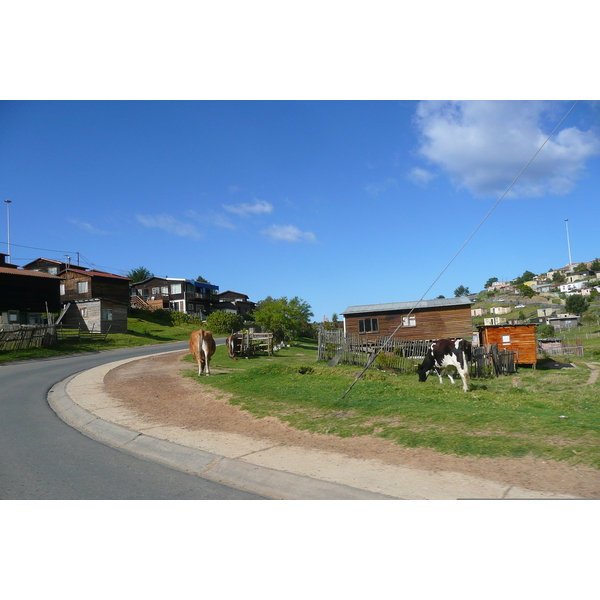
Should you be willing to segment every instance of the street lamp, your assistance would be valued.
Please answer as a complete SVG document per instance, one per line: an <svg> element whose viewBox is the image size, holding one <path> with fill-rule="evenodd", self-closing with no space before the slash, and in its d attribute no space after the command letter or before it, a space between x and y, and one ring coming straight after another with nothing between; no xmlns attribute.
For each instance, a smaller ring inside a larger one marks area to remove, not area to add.
<svg viewBox="0 0 600 600"><path fill-rule="evenodd" d="M568 224L568 219L565 219L566 226L567 240L568 244L569 262L569 268L572 263L571 252L570 242Z"/></svg>
<svg viewBox="0 0 600 600"><path fill-rule="evenodd" d="M7 208L7 227L8 231L7 244L7 248L8 264L12 263L11 262L10 251L10 212L9 208L12 201L11 201L7 199L5 201Z"/></svg>

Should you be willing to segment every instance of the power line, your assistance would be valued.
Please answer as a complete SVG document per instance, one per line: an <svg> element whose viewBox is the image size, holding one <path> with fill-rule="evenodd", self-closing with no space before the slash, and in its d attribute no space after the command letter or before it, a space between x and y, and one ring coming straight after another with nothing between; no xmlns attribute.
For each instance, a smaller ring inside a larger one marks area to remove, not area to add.
<svg viewBox="0 0 600 600"><path fill-rule="evenodd" d="M55 250L42 248L38 248L34 247L15 244L11 242L10 246L14 246L22 248L32 249L39 250L47 252L60 253L77 253L77 251L69 250ZM7 244L7 242L0 242L0 243L4 244Z"/></svg>
<svg viewBox="0 0 600 600"><path fill-rule="evenodd" d="M541 145L535 153L492 207L444 268L423 294L419 300L406 316L407 319L421 303L426 295L442 276L492 213L525 171L537 156L573 110L579 101L575 101L573 105L567 112L558 124ZM358 375L343 395L342 400L346 396L360 378L373 363L402 325L402 320L396 328L381 347L371 357L364 368Z"/></svg>

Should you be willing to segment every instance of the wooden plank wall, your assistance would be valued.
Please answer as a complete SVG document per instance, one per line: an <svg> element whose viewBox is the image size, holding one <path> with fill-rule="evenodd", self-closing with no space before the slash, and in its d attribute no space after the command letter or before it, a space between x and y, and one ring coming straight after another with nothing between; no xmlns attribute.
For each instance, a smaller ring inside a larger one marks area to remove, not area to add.
<svg viewBox="0 0 600 600"><path fill-rule="evenodd" d="M520 325L508 326L502 327L497 327L483 328L481 331L481 344L486 345L497 344L499 350L510 350L515 351L517 364L536 364L537 360L537 342L535 334L536 325ZM504 341L503 336L509 336L510 340L508 344Z"/></svg>
<svg viewBox="0 0 600 600"><path fill-rule="evenodd" d="M404 340L415 340L453 338L463 337L470 339L472 335L472 320L470 306L415 310L412 314L416 320L416 327L400 327L394 337L400 338ZM346 329L348 333L356 334L367 337L376 335L383 336L389 336L402 321L402 317L408 315L408 311L388 313L366 313L345 317ZM358 321L365 318L378 318L379 332L359 333Z"/></svg>

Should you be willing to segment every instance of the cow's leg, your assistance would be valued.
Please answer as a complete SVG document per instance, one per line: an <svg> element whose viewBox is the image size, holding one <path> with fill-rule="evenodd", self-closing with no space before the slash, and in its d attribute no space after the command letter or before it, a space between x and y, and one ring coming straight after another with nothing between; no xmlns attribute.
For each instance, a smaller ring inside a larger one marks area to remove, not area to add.
<svg viewBox="0 0 600 600"><path fill-rule="evenodd" d="M205 367L205 359L203 355L201 355L198 360L199 368L198 375L201 376L203 375Z"/></svg>
<svg viewBox="0 0 600 600"><path fill-rule="evenodd" d="M450 372L447 371L446 374L450 380L453 385L455 383L454 379L450 373Z"/></svg>
<svg viewBox="0 0 600 600"><path fill-rule="evenodd" d="M469 378L469 371L459 367L458 372L461 378L463 385L463 391L467 392L468 390Z"/></svg>
<svg viewBox="0 0 600 600"><path fill-rule="evenodd" d="M437 375L439 379L440 384L443 384L443 378L441 373L441 369L436 366L434 366L434 370Z"/></svg>
<svg viewBox="0 0 600 600"><path fill-rule="evenodd" d="M204 368L206 376L210 376L210 370L209 365L210 361L210 357L208 345L205 340L203 343L202 351L203 355L203 360Z"/></svg>

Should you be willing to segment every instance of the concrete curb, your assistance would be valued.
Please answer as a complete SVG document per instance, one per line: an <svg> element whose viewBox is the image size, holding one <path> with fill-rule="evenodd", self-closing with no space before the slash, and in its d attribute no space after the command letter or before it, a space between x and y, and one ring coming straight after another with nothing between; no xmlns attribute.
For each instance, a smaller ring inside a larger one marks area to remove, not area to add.
<svg viewBox="0 0 600 600"><path fill-rule="evenodd" d="M48 393L49 405L61 419L87 436L127 452L203 477L277 499L323 500L330 499L576 499L574 496L531 490L454 472L441 472L390 465L379 461L355 459L340 454L313 449L278 445L240 435L202 431L192 432L175 427L145 422L124 407L121 403L104 392L103 382L106 372L127 363L159 356L151 355L108 363L72 376L56 384Z"/></svg>
<svg viewBox="0 0 600 600"><path fill-rule="evenodd" d="M112 446L199 476L277 499L302 500L355 499L359 500L382 499L395 499L390 496L269 468L244 462L157 438L138 432L118 424L102 419L79 405L70 395L67 389L70 382L83 374L77 374L57 383L48 393L48 404L62 420L85 435ZM130 361L119 361L111 364L111 369Z"/></svg>

